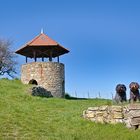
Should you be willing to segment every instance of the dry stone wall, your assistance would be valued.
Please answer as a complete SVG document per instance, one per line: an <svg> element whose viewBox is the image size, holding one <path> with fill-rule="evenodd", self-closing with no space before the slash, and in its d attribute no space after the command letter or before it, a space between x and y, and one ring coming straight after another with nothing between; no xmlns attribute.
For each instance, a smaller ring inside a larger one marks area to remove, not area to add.
<svg viewBox="0 0 140 140"><path fill-rule="evenodd" d="M135 129L140 128L140 104L129 104L131 105L121 106L107 106L93 107L89 107L87 110L83 111L83 117L94 122L105 123L109 123L114 124L119 123L123 123L125 124L127 128L133 128Z"/></svg>
<svg viewBox="0 0 140 140"><path fill-rule="evenodd" d="M38 85L43 87L48 91L50 91L53 96L56 97L64 97L65 89L65 81L64 68L64 64L55 62L31 62L33 63L29 63L22 65L21 72L21 81L25 84L30 84L28 83L32 80L34 80L36 81Z"/></svg>

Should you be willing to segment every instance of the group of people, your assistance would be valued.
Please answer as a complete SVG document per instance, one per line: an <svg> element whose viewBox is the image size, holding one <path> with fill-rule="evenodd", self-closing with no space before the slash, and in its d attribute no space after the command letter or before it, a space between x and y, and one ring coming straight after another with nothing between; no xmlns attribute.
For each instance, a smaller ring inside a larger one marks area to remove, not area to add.
<svg viewBox="0 0 140 140"><path fill-rule="evenodd" d="M123 84L118 84L116 87L116 94L114 100L116 103L126 102L127 101L126 92L127 89L125 85ZM132 82L129 84L130 92L130 97L129 102L133 102L140 101L140 95L139 91L140 85L136 82Z"/></svg>

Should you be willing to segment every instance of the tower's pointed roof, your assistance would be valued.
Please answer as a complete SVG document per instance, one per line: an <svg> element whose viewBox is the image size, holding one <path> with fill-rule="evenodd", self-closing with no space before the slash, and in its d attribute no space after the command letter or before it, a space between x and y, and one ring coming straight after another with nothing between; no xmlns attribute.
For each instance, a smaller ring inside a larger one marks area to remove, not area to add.
<svg viewBox="0 0 140 140"><path fill-rule="evenodd" d="M51 52L52 57L56 57L64 54L69 52L69 50L68 50L62 46L52 39L42 32L40 32L42 33L35 37L35 38L24 45L18 50L15 52L18 54L26 56L31 58L35 57L34 56L35 53L37 58L45 57L49 57Z"/></svg>

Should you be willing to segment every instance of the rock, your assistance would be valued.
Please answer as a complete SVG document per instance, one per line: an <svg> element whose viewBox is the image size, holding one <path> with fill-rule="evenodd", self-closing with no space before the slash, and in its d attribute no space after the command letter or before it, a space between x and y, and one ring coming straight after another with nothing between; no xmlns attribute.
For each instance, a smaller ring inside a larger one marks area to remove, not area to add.
<svg viewBox="0 0 140 140"><path fill-rule="evenodd" d="M133 110L129 111L126 115L128 117L132 118L136 118L140 117L140 110Z"/></svg>
<svg viewBox="0 0 140 140"><path fill-rule="evenodd" d="M95 117L95 113L94 112L90 112L92 113L88 113L86 116L89 118L91 118Z"/></svg>
<svg viewBox="0 0 140 140"><path fill-rule="evenodd" d="M116 124L117 122L116 123L115 119L110 119L109 122L111 124Z"/></svg>
<svg viewBox="0 0 140 140"><path fill-rule="evenodd" d="M100 116L101 117L97 117L96 120L96 122L103 123L104 123L104 118Z"/></svg>
<svg viewBox="0 0 140 140"><path fill-rule="evenodd" d="M140 110L140 104L130 104L127 106L129 110Z"/></svg>
<svg viewBox="0 0 140 140"><path fill-rule="evenodd" d="M89 119L93 122L96 122L96 118L91 118Z"/></svg>
<svg viewBox="0 0 140 140"><path fill-rule="evenodd" d="M106 117L104 117L104 123L110 123L110 120Z"/></svg>
<svg viewBox="0 0 140 140"><path fill-rule="evenodd" d="M140 125L140 118L132 118L130 124L131 122L131 125L135 126L136 125Z"/></svg>
<svg viewBox="0 0 140 140"><path fill-rule="evenodd" d="M124 106L123 109L123 114L128 114L126 113L130 111L129 110L127 106Z"/></svg>
<svg viewBox="0 0 140 140"><path fill-rule="evenodd" d="M117 119L123 119L123 115L122 112L115 112L113 113L112 114L112 118Z"/></svg>
<svg viewBox="0 0 140 140"><path fill-rule="evenodd" d="M99 116L104 116L102 115L106 112L98 111L96 113L97 118Z"/></svg>
<svg viewBox="0 0 140 140"><path fill-rule="evenodd" d="M121 112L123 110L122 106L111 106L110 109L112 111Z"/></svg>
<svg viewBox="0 0 140 140"><path fill-rule="evenodd" d="M124 119L124 122L127 128L131 128L132 126L130 122L131 120L129 117L128 119Z"/></svg>
<svg viewBox="0 0 140 140"><path fill-rule="evenodd" d="M118 123L124 123L124 120L122 119L115 119L115 122Z"/></svg>
<svg viewBox="0 0 140 140"><path fill-rule="evenodd" d="M108 109L108 106L100 106L99 109L100 111L104 111Z"/></svg>
<svg viewBox="0 0 140 140"><path fill-rule="evenodd" d="M108 113L106 112L104 112L103 117L106 118L108 117Z"/></svg>
<svg viewBox="0 0 140 140"><path fill-rule="evenodd" d="M100 108L98 107L89 107L88 110L92 111L96 111Z"/></svg>
<svg viewBox="0 0 140 140"><path fill-rule="evenodd" d="M48 91L44 88L40 86L34 86L31 90L31 95L36 96L45 97L50 98L48 97L53 97L51 93L51 92Z"/></svg>

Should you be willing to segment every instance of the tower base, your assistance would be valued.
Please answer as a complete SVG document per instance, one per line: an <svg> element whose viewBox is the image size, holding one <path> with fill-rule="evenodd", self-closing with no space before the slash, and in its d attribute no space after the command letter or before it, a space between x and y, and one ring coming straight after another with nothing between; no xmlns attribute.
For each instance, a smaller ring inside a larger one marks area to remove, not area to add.
<svg viewBox="0 0 140 140"><path fill-rule="evenodd" d="M22 83L27 84L35 84L43 87L49 91L50 91L54 98L55 97L64 97L65 91L65 79L64 68L64 64L55 62L31 62L33 63L29 63L22 65L21 70L21 79Z"/></svg>

